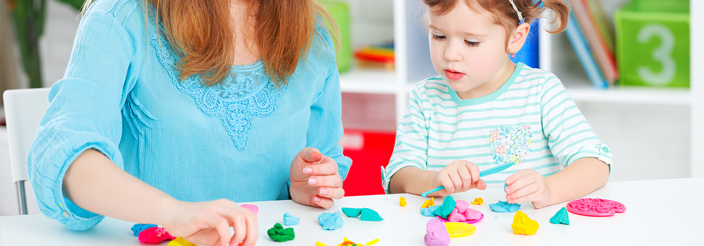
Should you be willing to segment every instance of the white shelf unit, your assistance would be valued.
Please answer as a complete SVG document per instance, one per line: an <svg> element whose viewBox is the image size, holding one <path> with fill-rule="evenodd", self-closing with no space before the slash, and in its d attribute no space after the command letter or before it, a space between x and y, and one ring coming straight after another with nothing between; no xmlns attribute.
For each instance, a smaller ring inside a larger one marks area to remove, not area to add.
<svg viewBox="0 0 704 246"><path fill-rule="evenodd" d="M676 89L629 87L617 87L604 90L597 90L592 87L573 50L564 34L553 35L541 30L540 37L541 68L555 73L562 81L570 94L577 103L593 103L600 104L689 107L690 128L689 177L704 177L704 156L698 155L698 151L704 150L704 129L698 126L704 126L704 70L704 48L694 45L690 48L691 70L690 89ZM421 26L419 18L420 0L393 0L393 29L395 45L396 65L396 72L386 72L359 70L354 69L347 73L341 75L341 88L344 93L362 93L395 95L396 123L402 118L407 106L408 94L415 84L422 79L437 75L430 62L427 37ZM704 17L700 14L704 12L704 2L692 0L690 8L691 15L691 44L699 44L704 43ZM610 17L615 10L627 0L602 1Z"/></svg>

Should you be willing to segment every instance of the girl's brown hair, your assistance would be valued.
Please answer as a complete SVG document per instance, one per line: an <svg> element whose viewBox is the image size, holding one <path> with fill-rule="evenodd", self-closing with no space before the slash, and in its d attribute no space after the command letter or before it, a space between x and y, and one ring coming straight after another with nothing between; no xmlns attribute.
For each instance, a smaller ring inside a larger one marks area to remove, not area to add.
<svg viewBox="0 0 704 246"><path fill-rule="evenodd" d="M448 13L457 5L458 1L465 1L471 10L477 12L481 9L495 14L495 23L505 27L508 41L511 31L517 27L519 22L518 14L513 8L509 0L422 0L434 14L443 15ZM516 7L521 13L526 23L530 23L534 20L540 18L542 13L547 9L552 10L555 14L554 18L550 23L557 26L554 30L546 30L552 34L556 34L565 30L567 26L570 11L568 6L560 0L513 0ZM543 6L539 6L542 2Z"/></svg>
<svg viewBox="0 0 704 246"><path fill-rule="evenodd" d="M157 16L163 24L165 33L169 42L181 56L176 67L179 71L181 80L193 75L199 75L207 85L217 84L229 75L234 59L234 31L230 14L230 0L207 0L203 1L181 0L142 0L152 3L156 10ZM314 35L320 35L315 28L319 15L327 23L336 44L339 44L336 24L328 12L314 0L252 0L248 13L254 13L255 31L251 36L259 49L266 72L276 85L287 84L287 77L293 74L300 58L308 53L313 42ZM87 0L83 8L84 13L94 0Z"/></svg>

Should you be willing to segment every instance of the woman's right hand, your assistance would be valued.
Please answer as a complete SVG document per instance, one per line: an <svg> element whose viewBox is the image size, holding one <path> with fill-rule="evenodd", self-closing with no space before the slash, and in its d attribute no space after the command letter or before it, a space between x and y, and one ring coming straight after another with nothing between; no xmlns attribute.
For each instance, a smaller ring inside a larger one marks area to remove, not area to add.
<svg viewBox="0 0 704 246"><path fill-rule="evenodd" d="M480 171L476 164L465 160L455 160L440 171L437 174L433 182L434 187L444 186L446 188L444 189L429 195L446 196L454 193L463 192L473 188L477 188L481 190L486 189L486 184L483 180L479 179Z"/></svg>
<svg viewBox="0 0 704 246"><path fill-rule="evenodd" d="M162 216L161 225L173 236L178 237L182 237L188 241L199 245L236 246L241 242L244 246L254 245L258 237L258 228L256 215L247 209L239 206L234 202L224 199L205 202L189 202L175 201L171 204L167 205L167 209ZM230 227L233 227L235 232L234 237L230 232Z"/></svg>

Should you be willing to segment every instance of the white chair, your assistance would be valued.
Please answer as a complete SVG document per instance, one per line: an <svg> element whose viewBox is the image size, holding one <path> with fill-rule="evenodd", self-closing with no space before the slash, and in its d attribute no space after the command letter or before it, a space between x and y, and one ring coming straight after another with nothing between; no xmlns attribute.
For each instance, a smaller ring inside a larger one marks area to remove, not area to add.
<svg viewBox="0 0 704 246"><path fill-rule="evenodd" d="M7 130L8 132L9 147L13 181L17 187L18 202L20 215L27 215L27 202L24 182L28 180L27 164L26 163L30 146L35 138L39 124L48 107L48 96L49 88L39 88L37 89L26 89L6 90L3 95Z"/></svg>

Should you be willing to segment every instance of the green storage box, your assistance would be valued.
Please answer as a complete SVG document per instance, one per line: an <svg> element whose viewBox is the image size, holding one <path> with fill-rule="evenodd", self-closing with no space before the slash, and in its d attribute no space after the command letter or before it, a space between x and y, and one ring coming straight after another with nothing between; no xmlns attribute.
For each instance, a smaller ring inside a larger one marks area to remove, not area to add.
<svg viewBox="0 0 704 246"><path fill-rule="evenodd" d="M624 85L639 85L665 87L689 87L690 79L690 35L689 0L634 0L625 5L622 9L618 10L615 15L617 50L617 60L620 77L619 84Z"/></svg>
<svg viewBox="0 0 704 246"><path fill-rule="evenodd" d="M351 40L351 20L349 7L345 2L333 0L319 0L318 2L329 12L335 21L340 31L340 49L337 53L337 64L339 73L342 73L350 69L352 62L352 56L353 54Z"/></svg>

